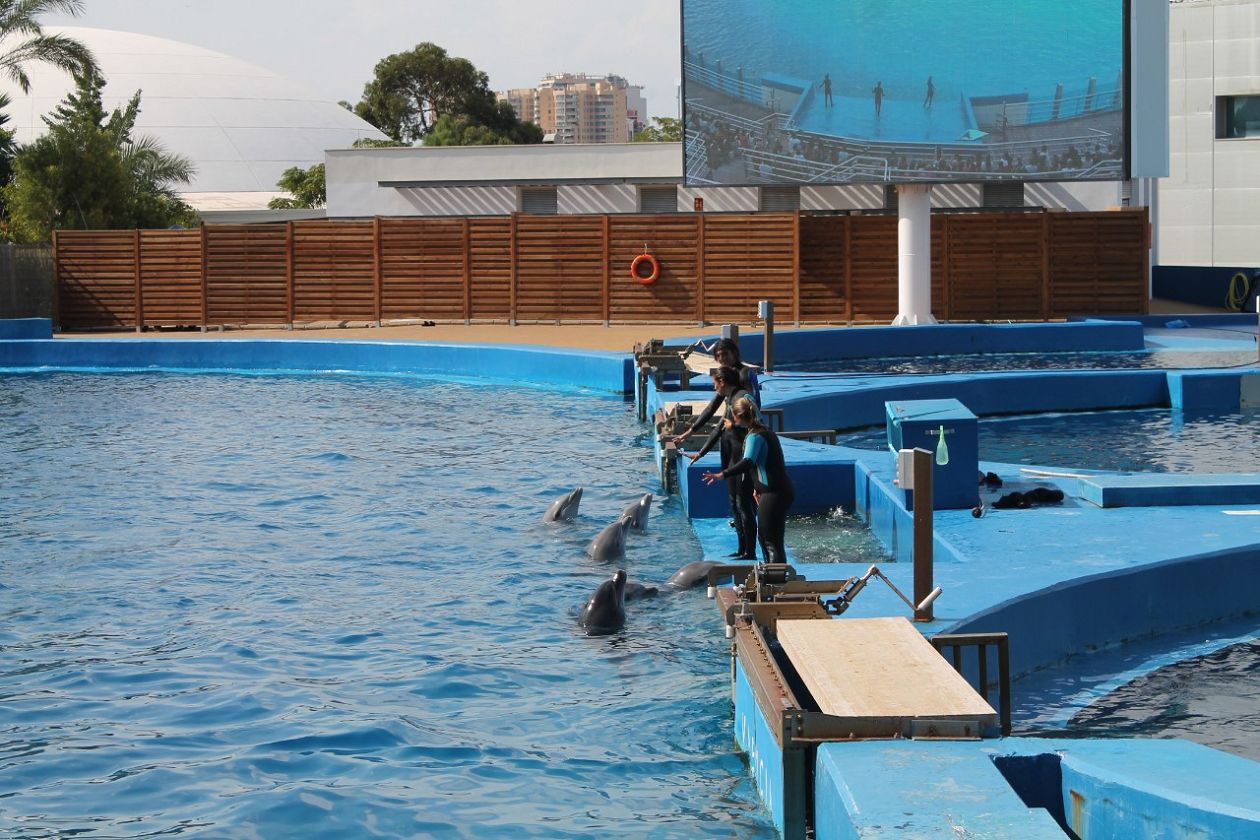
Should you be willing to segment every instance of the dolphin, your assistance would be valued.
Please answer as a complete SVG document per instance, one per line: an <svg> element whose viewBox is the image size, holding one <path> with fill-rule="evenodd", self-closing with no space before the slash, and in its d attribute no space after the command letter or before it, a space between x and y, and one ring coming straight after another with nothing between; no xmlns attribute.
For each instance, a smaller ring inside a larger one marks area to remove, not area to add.
<svg viewBox="0 0 1260 840"><path fill-rule="evenodd" d="M632 519L631 527L637 530L646 530L650 513L653 497L652 493L646 493L638 500L628 505L622 513L622 517Z"/></svg>
<svg viewBox="0 0 1260 840"><path fill-rule="evenodd" d="M587 547L587 556L594 560L600 561L621 559L625 554L626 532L630 521L624 517L605 527Z"/></svg>
<svg viewBox="0 0 1260 840"><path fill-rule="evenodd" d="M577 516L583 492L583 488L579 487L555 500L548 509L543 518L543 522L570 521Z"/></svg>
<svg viewBox="0 0 1260 840"><path fill-rule="evenodd" d="M709 571L714 567L721 564L715 561L702 561L692 562L682 567L667 580L666 585L676 589L689 589L706 582Z"/></svg>
<svg viewBox="0 0 1260 840"><path fill-rule="evenodd" d="M659 589L656 585L627 581L623 598L627 601L643 599L659 595Z"/></svg>
<svg viewBox="0 0 1260 840"><path fill-rule="evenodd" d="M626 583L626 571L618 570L611 579L603 581L581 610L579 617L579 622L589 635L606 635L615 633L624 627L626 617L624 600Z"/></svg>

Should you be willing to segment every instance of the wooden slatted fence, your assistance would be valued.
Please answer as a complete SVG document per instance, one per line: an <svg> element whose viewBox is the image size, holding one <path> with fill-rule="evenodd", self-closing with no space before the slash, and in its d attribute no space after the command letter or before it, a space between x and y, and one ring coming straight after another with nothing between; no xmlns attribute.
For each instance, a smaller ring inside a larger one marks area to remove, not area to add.
<svg viewBox="0 0 1260 840"><path fill-rule="evenodd" d="M886 215L818 216L798 213L750 214L579 215L466 218L380 218L369 221L304 221L278 225L223 225L188 231L62 231L53 240L62 329L393 321L410 319L456 322L680 323L750 321L760 300L774 300L779 323L887 323L897 312L897 218ZM946 320L1036 320L1079 314L1142 313L1147 307L1148 232L1146 212L935 214L932 223L934 312ZM646 285L631 277L630 262L646 248L662 266L658 280Z"/></svg>

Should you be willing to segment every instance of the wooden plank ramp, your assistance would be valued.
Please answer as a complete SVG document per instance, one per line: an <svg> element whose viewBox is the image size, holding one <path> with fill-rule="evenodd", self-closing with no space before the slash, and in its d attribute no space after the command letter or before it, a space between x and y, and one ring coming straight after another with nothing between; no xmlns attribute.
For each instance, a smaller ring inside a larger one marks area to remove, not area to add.
<svg viewBox="0 0 1260 840"><path fill-rule="evenodd" d="M822 713L845 719L886 720L978 721L983 728L997 726L998 714L905 618L812 620L782 620L777 623L777 638Z"/></svg>

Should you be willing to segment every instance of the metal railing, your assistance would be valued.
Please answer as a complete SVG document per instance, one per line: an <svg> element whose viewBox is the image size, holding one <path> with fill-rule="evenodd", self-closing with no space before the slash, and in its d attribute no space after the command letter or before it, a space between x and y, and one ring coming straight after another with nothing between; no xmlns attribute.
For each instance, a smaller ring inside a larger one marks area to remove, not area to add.
<svg viewBox="0 0 1260 840"><path fill-rule="evenodd" d="M717 71L694 62L683 62L683 68L685 77L727 95L760 105L765 105L765 95L761 83L751 83L741 78Z"/></svg>
<svg viewBox="0 0 1260 840"><path fill-rule="evenodd" d="M974 648L978 651L977 691L987 703L989 699L989 647L996 647L998 671L999 716L1002 736L1011 735L1011 688L1008 633L971 633L966 634L938 634L930 638L931 643L944 657L944 648L951 648L952 655L951 662L956 671L964 676L963 648Z"/></svg>

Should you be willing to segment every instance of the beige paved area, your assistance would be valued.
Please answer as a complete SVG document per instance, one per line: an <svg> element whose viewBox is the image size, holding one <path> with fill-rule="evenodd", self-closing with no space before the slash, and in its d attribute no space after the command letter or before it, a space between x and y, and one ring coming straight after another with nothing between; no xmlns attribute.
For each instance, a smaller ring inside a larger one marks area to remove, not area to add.
<svg viewBox="0 0 1260 840"><path fill-rule="evenodd" d="M341 327L333 325L288 330L267 328L200 331L166 331L139 333L132 331L77 333L61 333L67 337L92 338L144 338L157 336L192 340L207 339L255 339L409 341L542 345L630 352L635 344L654 338L697 337L716 334L720 327L668 324L621 325L607 327L595 325L478 325L444 324L428 327L411 324L376 328L359 326ZM1151 302L1151 314L1189 314L1221 312L1225 310L1156 299ZM741 324L743 330L757 329L750 324Z"/></svg>

